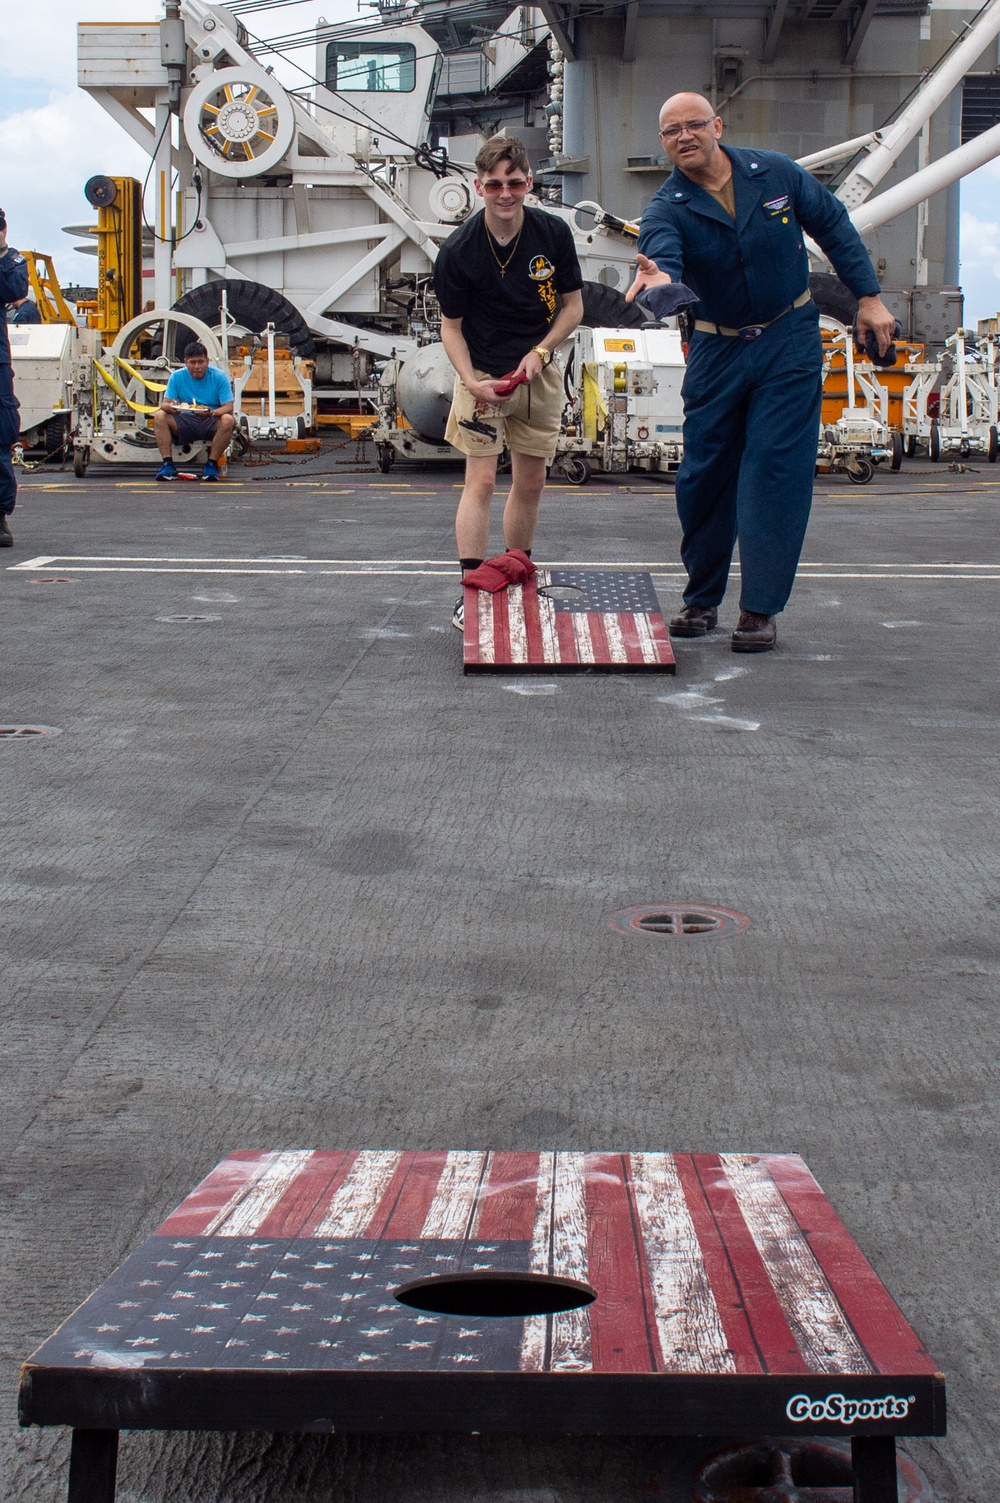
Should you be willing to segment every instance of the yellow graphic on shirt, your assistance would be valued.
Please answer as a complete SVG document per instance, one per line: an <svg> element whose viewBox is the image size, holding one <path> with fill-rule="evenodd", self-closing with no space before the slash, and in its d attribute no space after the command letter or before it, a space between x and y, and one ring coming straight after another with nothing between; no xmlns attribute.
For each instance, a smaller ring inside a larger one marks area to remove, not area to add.
<svg viewBox="0 0 1000 1503"><path fill-rule="evenodd" d="M550 280L538 285L539 294L547 311L550 324L556 312L557 298L554 283Z"/></svg>
<svg viewBox="0 0 1000 1503"><path fill-rule="evenodd" d="M557 303L557 296L554 284L555 269L550 260L543 254L537 254L530 258L528 266L528 276L537 284L539 295L546 309L549 323L554 319Z"/></svg>

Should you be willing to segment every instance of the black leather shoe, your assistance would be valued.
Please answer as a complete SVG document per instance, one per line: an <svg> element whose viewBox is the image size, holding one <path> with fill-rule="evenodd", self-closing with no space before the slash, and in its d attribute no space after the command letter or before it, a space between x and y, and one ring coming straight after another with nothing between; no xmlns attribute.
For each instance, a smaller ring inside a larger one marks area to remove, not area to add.
<svg viewBox="0 0 1000 1503"><path fill-rule="evenodd" d="M694 638L704 636L716 627L718 619L718 612L716 608L708 608L686 605L678 614L669 621L668 630L672 637Z"/></svg>
<svg viewBox="0 0 1000 1503"><path fill-rule="evenodd" d="M0 547L12 547L14 540L8 525L6 514L0 514Z"/></svg>
<svg viewBox="0 0 1000 1503"><path fill-rule="evenodd" d="M732 638L732 651L737 652L762 652L772 650L776 642L776 626L774 617L741 609L740 617Z"/></svg>

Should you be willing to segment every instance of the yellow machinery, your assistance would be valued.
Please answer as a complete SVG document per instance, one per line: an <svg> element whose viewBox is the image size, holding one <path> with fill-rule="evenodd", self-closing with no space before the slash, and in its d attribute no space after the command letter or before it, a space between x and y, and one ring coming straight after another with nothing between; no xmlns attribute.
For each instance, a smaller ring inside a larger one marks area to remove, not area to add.
<svg viewBox="0 0 1000 1503"><path fill-rule="evenodd" d="M122 327L138 315L141 307L142 270L142 227L141 186L135 178L98 175L89 179L84 190L88 202L98 210L97 238L99 275L96 301L78 303L78 309L87 313L88 327L99 330L102 344L110 343Z"/></svg>
<svg viewBox="0 0 1000 1503"><path fill-rule="evenodd" d="M21 252L27 262L30 291L38 308L42 324L67 324L75 326L76 320L63 295L54 266L53 259L49 254L26 250Z"/></svg>

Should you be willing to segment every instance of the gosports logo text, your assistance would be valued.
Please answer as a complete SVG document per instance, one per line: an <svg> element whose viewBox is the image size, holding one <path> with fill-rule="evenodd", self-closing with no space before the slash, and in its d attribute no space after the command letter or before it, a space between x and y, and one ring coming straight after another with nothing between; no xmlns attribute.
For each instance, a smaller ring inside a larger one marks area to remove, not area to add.
<svg viewBox="0 0 1000 1503"><path fill-rule="evenodd" d="M839 1393L832 1393L821 1399L813 1399L802 1393L792 1397L786 1406L786 1416L794 1422L832 1421L848 1426L858 1421L901 1419L906 1417L916 1397L910 1396L906 1398L888 1395L881 1398L849 1399Z"/></svg>

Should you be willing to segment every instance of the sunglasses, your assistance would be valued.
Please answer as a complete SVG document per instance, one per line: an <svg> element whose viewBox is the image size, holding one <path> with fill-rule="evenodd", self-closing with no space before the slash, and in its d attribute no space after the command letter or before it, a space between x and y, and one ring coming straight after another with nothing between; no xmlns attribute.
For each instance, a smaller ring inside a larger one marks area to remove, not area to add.
<svg viewBox="0 0 1000 1503"><path fill-rule="evenodd" d="M514 194L526 193L530 182L525 178L511 178L506 180L489 179L480 183L482 191L489 196L497 196L502 193L508 191Z"/></svg>
<svg viewBox="0 0 1000 1503"><path fill-rule="evenodd" d="M660 137L666 140L672 140L677 138L683 133L692 133L696 134L708 128L713 122L715 117L710 117L706 119L688 121L681 124L672 125L659 130Z"/></svg>

